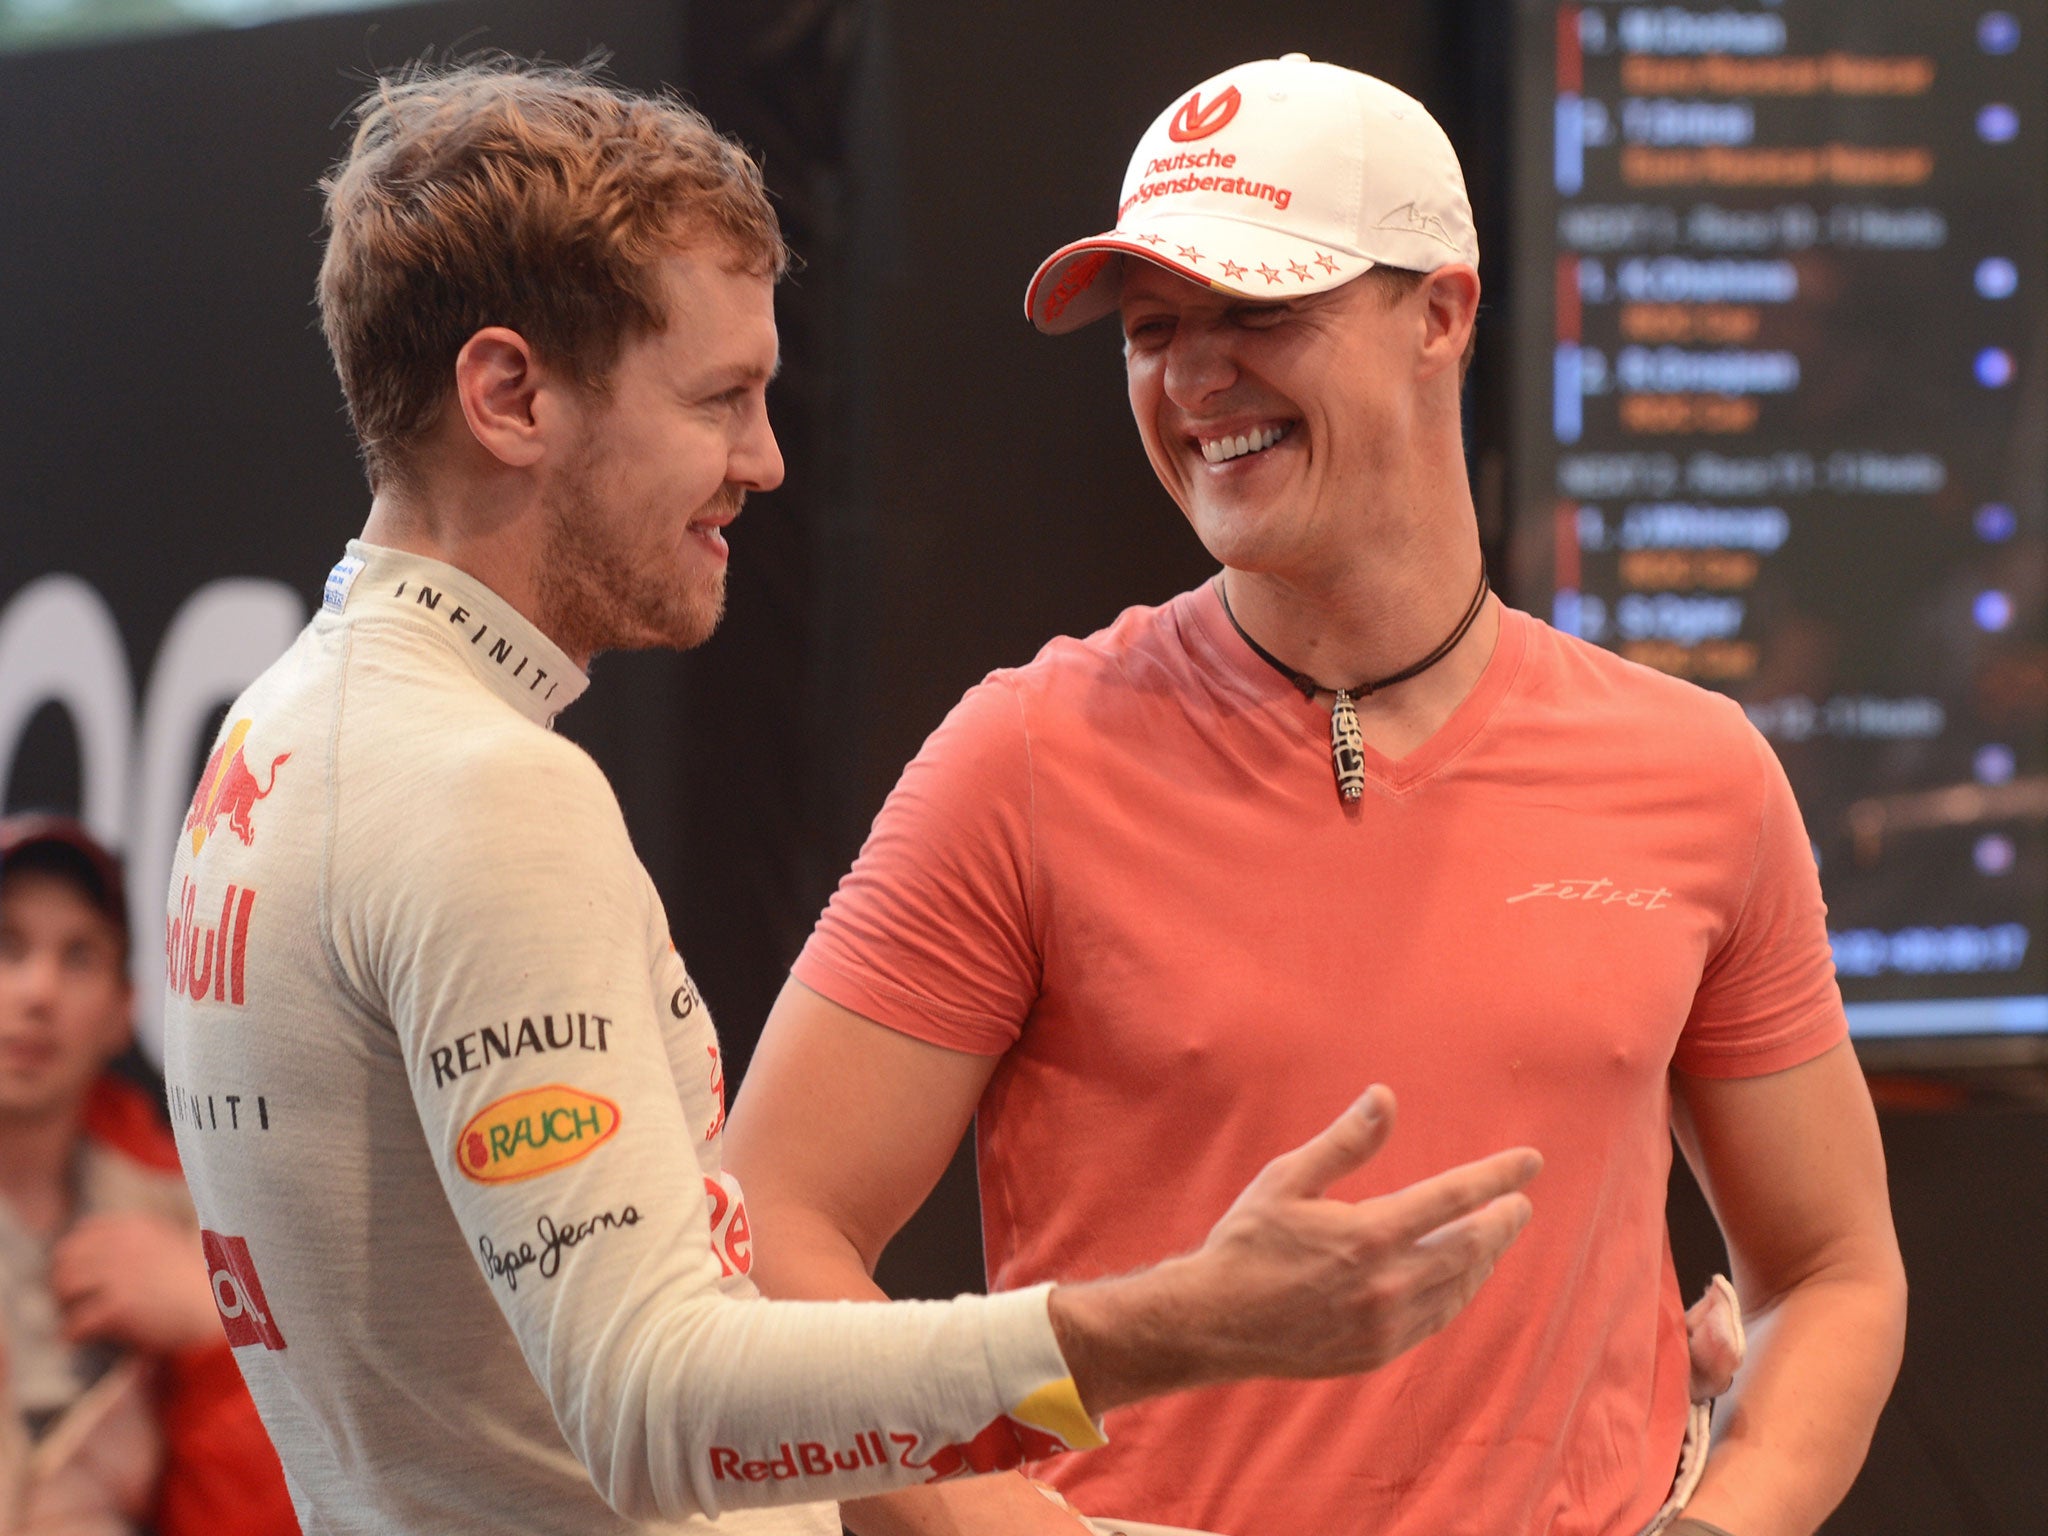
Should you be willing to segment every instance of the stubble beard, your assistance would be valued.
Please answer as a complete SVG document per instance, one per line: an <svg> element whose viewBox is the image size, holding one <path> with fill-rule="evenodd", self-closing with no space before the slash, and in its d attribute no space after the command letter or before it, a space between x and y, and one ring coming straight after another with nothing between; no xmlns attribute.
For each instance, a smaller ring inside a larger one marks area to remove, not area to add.
<svg viewBox="0 0 2048 1536"><path fill-rule="evenodd" d="M566 479L550 513L543 545L538 594L546 632L573 656L592 657L606 651L695 648L709 638L722 618L725 601L725 572L719 565L706 580L689 581L668 562L646 562L643 552L608 534L608 528L643 520L609 515L597 488L595 467L587 460ZM737 511L745 492L726 486L711 505Z"/></svg>

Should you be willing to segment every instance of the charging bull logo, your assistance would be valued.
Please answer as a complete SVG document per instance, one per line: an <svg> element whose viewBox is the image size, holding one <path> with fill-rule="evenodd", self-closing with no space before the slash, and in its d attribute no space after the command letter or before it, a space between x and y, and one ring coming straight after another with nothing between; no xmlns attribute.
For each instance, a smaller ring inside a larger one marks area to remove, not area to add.
<svg viewBox="0 0 2048 1536"><path fill-rule="evenodd" d="M552 1085L512 1094L489 1105L470 1120L456 1138L456 1161L463 1174L474 1182L492 1184L511 1182L544 1174L585 1157L615 1134L622 1120L618 1106L611 1100L563 1085Z"/></svg>
<svg viewBox="0 0 2048 1536"><path fill-rule="evenodd" d="M1168 126L1169 139L1178 143L1192 142L1209 136L1219 131L1233 119L1241 105L1242 99L1239 89L1233 85L1216 97L1205 107L1201 104L1199 91L1192 93L1177 111Z"/></svg>
<svg viewBox="0 0 2048 1536"><path fill-rule="evenodd" d="M924 1470L927 1483L1012 1469L1027 1461L1041 1460L1074 1449L1056 1436L1034 1426L1006 1416L992 1421L970 1440L943 1445L922 1462L913 1461L907 1452L902 1464Z"/></svg>
<svg viewBox="0 0 2048 1536"><path fill-rule="evenodd" d="M278 768L291 757L289 752L277 756L269 766L270 784L260 787L247 763L243 748L253 722L247 718L237 722L209 758L194 796L183 830L191 835L192 854L197 855L223 814L229 818L229 827L245 846L253 843L254 828L249 816L256 803L274 790Z"/></svg>

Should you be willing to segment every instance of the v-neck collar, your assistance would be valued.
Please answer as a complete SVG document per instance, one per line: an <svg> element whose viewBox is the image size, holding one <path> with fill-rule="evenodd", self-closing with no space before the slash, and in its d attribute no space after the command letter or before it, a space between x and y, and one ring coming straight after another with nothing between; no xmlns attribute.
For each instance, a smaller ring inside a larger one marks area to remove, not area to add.
<svg viewBox="0 0 2048 1536"><path fill-rule="evenodd" d="M1368 744L1364 746L1364 771L1368 782L1389 793L1402 794L1434 776L1462 753L1483 730L1511 688L1527 651L1529 617L1494 598L1500 615L1493 652L1472 688L1431 736L1400 759L1389 758ZM1213 579L1189 596L1189 613L1203 650L1234 691L1284 719L1316 745L1327 776L1330 709L1323 701L1307 699L1277 671L1254 652L1230 622Z"/></svg>

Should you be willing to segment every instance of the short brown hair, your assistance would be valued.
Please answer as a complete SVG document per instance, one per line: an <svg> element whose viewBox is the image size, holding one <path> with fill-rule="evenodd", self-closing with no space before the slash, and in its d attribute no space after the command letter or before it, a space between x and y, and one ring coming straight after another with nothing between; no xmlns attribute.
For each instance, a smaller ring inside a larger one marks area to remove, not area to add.
<svg viewBox="0 0 2048 1536"><path fill-rule="evenodd" d="M1372 281L1380 290L1385 306L1391 309L1415 292L1428 277L1426 272L1377 264L1362 275L1362 279ZM1460 380L1462 384L1470 369L1476 349L1477 328L1476 321L1460 360Z"/></svg>
<svg viewBox="0 0 2048 1536"><path fill-rule="evenodd" d="M779 279L791 259L755 162L697 111L671 96L643 96L606 84L588 68L535 64L494 55L449 66L417 65L380 82L357 103L352 148L322 181L329 235L317 287L321 317L373 488L406 470L408 455L436 420L452 387L454 357L477 330L499 324L524 335L544 361L600 393L624 342L665 325L655 268L662 257L696 242L722 245L737 269Z"/></svg>

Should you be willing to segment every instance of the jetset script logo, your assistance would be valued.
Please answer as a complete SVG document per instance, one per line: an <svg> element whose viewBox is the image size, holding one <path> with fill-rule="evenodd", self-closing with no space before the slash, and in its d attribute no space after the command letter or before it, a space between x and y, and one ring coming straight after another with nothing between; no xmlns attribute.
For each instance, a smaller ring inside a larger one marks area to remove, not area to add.
<svg viewBox="0 0 2048 1536"><path fill-rule="evenodd" d="M476 1183L498 1184L534 1177L582 1159L615 1134L622 1120L618 1106L608 1099L563 1085L551 1085L516 1093L495 1101L472 1118L457 1136L456 1161L463 1174Z"/></svg>
<svg viewBox="0 0 2048 1536"><path fill-rule="evenodd" d="M213 750L196 791L183 829L192 835L191 850L196 857L222 815L228 815L230 828L245 846L253 843L253 826L249 818L255 804L274 790L278 767L290 758L290 753L279 754L269 766L270 784L260 788L244 757L244 743L254 722L246 718L236 722L225 739Z"/></svg>
<svg viewBox="0 0 2048 1536"><path fill-rule="evenodd" d="M201 1229L202 1245L213 1295L229 1345L236 1348L258 1344L270 1350L285 1350L286 1343L269 1314L269 1308L245 1239Z"/></svg>
<svg viewBox="0 0 2048 1536"><path fill-rule="evenodd" d="M1171 141L1182 143L1198 140L1217 133L1234 118L1242 102L1241 94L1237 86L1230 86L1205 107L1201 103L1199 91L1192 93L1175 114L1167 127Z"/></svg>

